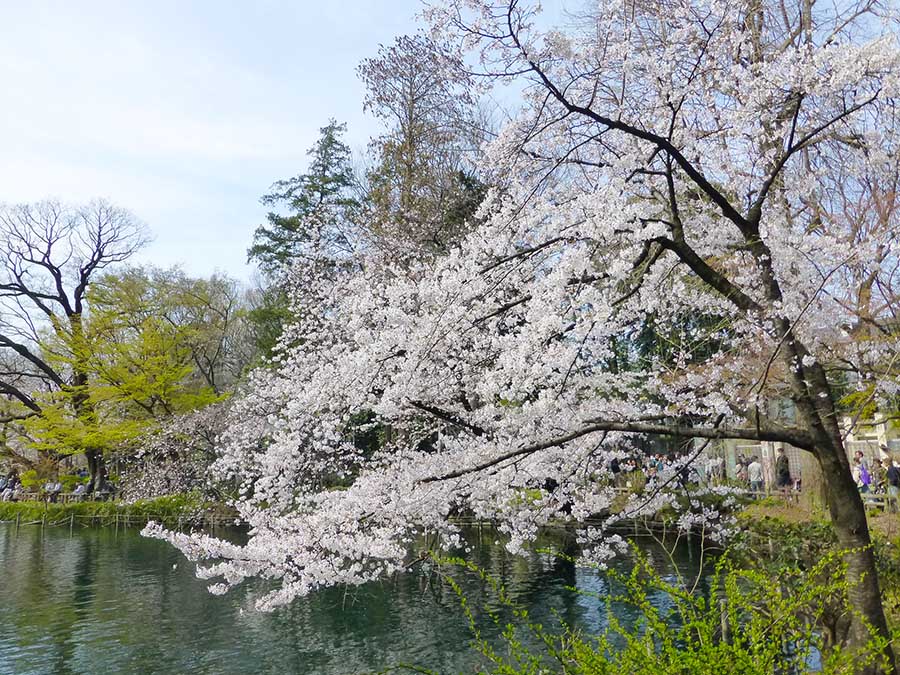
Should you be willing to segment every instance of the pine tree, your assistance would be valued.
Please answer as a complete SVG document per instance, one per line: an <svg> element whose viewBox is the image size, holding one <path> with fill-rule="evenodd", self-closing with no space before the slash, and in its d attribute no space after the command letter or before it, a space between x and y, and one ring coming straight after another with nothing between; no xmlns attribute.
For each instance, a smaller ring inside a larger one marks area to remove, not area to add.
<svg viewBox="0 0 900 675"><path fill-rule="evenodd" d="M348 255L355 247L351 214L358 204L353 194L354 183L350 148L341 140L347 126L332 119L320 132L320 138L308 153L312 159L308 172L273 184L272 191L261 198L263 204L286 212L270 211L267 215L267 224L259 226L255 232L252 246L248 249L248 259L257 261L264 272L272 274L282 271L296 259L315 250L325 249L332 255Z"/></svg>

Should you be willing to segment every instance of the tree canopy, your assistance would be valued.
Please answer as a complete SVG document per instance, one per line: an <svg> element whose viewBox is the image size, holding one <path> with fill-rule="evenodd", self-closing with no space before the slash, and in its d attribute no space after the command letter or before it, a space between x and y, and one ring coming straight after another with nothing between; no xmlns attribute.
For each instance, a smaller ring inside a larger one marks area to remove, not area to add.
<svg viewBox="0 0 900 675"><path fill-rule="evenodd" d="M110 453L132 453L138 440L171 418L202 408L229 393L254 356L242 318L243 294L234 281L218 275L207 280L189 278L180 271L123 266L146 237L143 228L127 211L99 202L78 209L50 202L8 208L0 218L8 248L2 342L5 367L2 383L5 407L5 452L21 463L29 463L21 449L29 448L52 460L83 453L91 471L90 489L100 489L106 479L105 460Z"/></svg>
<svg viewBox="0 0 900 675"><path fill-rule="evenodd" d="M0 211L0 240L4 245L0 285L0 348L6 367L0 378L0 393L5 394L8 407L7 424L42 416L45 393L68 396L72 414L83 421L92 417L91 402L84 394L89 374L80 349L64 358L45 353L41 346L47 336L61 345L75 346L83 343L83 324L89 286L107 267L127 261L147 240L144 226L128 211L102 201L96 201L83 206L70 206L54 201L3 207ZM91 487L98 487L105 477L102 450L90 444L93 436L81 435L86 444L78 446L77 451L86 454L91 470Z"/></svg>

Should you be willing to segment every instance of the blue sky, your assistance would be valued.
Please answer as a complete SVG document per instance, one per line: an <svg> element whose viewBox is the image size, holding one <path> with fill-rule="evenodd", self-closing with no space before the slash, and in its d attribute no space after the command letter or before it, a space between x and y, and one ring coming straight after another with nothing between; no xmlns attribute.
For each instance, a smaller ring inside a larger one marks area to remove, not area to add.
<svg viewBox="0 0 900 675"><path fill-rule="evenodd" d="M217 269L245 279L252 274L244 255L254 229L265 213L257 201L273 181L301 172L306 166L306 152L330 116L349 123L348 142L361 150L378 125L361 111L364 92L354 72L358 63L396 35L414 30L418 0L330 2L324 1L156 2L6 2L0 10L0 78L4 98L0 111L0 202L25 202L51 196L78 203L99 195L132 210L153 232L155 240L141 255L141 260L167 266L180 263L190 274L207 275Z"/></svg>

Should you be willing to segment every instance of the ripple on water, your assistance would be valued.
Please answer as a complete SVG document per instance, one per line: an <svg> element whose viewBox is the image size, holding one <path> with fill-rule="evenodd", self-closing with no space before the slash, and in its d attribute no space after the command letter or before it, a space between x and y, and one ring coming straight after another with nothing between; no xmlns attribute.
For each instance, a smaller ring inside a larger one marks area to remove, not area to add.
<svg viewBox="0 0 900 675"><path fill-rule="evenodd" d="M4 573L0 594L0 674L19 675L121 673L206 673L220 675L243 673L303 673L329 675L366 672L409 661L443 672L472 672L476 657L467 647L471 637L454 592L415 573L358 588L326 590L266 615L253 611L254 594L261 589L250 584L224 596L212 596L180 554L164 543L140 537L136 530L83 529L70 536L67 528L14 527L0 524L0 568ZM593 632L603 627L606 581L594 572L577 569L548 557L514 558L486 539L474 548L477 563L502 581L513 599L530 608L534 618L549 627L563 623ZM472 607L503 609L489 586L467 577L463 584ZM572 585L600 596L580 595L565 589Z"/></svg>

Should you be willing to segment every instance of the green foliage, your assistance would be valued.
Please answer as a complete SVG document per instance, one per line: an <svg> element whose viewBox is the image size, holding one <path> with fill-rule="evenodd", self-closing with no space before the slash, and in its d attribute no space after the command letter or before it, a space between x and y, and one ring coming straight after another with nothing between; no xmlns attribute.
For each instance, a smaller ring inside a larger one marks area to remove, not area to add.
<svg viewBox="0 0 900 675"><path fill-rule="evenodd" d="M824 557L833 553L837 546L837 539L833 528L830 523L820 520L792 522L776 517L750 517L740 513L739 520L742 526L735 549L747 564L759 566L764 565L769 571L774 573L785 567L795 566L801 569L811 569Z"/></svg>
<svg viewBox="0 0 900 675"><path fill-rule="evenodd" d="M879 410L879 400L877 396L876 385L872 383L859 390L850 390L838 399L837 404L840 409L865 421L871 421Z"/></svg>
<svg viewBox="0 0 900 675"><path fill-rule="evenodd" d="M205 502L195 495L184 494L167 496L149 500L142 500L127 504L115 501L84 501L61 504L55 503L50 504L38 501L0 502L0 521L18 521L23 524L42 522L48 524L67 524L71 522L78 525L109 525L118 522L122 524L141 525L152 519L172 527L178 524L202 522L206 512L218 506Z"/></svg>
<svg viewBox="0 0 900 675"><path fill-rule="evenodd" d="M795 568L812 575L821 560L839 553L837 538L832 525L824 520L805 520L790 522L782 518L769 516L758 517L742 514L740 518L742 526L740 534L732 549L743 565L760 571L775 579L781 579L781 569ZM882 600L889 626L893 630L900 630L900 540L885 535L871 528L872 547L881 588ZM837 638L846 627L847 618L841 593L823 598L818 620L825 634Z"/></svg>
<svg viewBox="0 0 900 675"><path fill-rule="evenodd" d="M77 484L87 481L74 474L60 472L61 468L59 462L47 457L28 470L22 471L19 475L19 479L23 487L27 490L38 490L49 480L59 480L62 487L62 492L71 492Z"/></svg>
<svg viewBox="0 0 900 675"><path fill-rule="evenodd" d="M892 540L873 532L873 547L882 593L882 601L889 627L893 630L900 631L900 541Z"/></svg>
<svg viewBox="0 0 900 675"><path fill-rule="evenodd" d="M292 320L293 316L290 310L287 295L278 284L262 290L255 306L247 314L247 319L252 328L252 337L255 351L258 360L264 363L274 355L277 346L285 325Z"/></svg>
<svg viewBox="0 0 900 675"><path fill-rule="evenodd" d="M312 158L308 171L292 178L278 181L272 186L272 191L261 198L263 204L274 209L267 214L267 223L254 231L253 243L248 250L248 260L257 262L272 282L295 261L304 255L336 260L350 256L357 245L355 233L359 203L355 196L356 185L351 164L351 151L342 139L347 126L332 119L320 132L320 137L307 154ZM264 361L273 355L284 325L292 320L287 294L280 280L263 290L254 306L247 315L257 355Z"/></svg>
<svg viewBox="0 0 900 675"><path fill-rule="evenodd" d="M263 270L271 272L282 270L308 246L324 246L332 251L348 252L353 248L349 234L350 214L358 205L351 191L354 186L350 148L341 140L347 126L333 119L320 130L320 138L307 154L312 158L308 172L289 179L276 182L271 192L261 198L263 205L285 209L287 214L272 211L267 214L267 224L256 228L252 245L248 250L248 259L257 261Z"/></svg>
<svg viewBox="0 0 900 675"><path fill-rule="evenodd" d="M198 345L204 325L190 318L198 311L202 287L188 294L178 273L152 275L138 268L116 275L108 275L98 282L88 295L90 314L73 322L70 329L59 327L46 337L42 346L48 362L60 371L78 374L68 386L36 396L42 412L22 422L34 449L58 455L78 453L91 449L105 453L125 447L166 418L205 406L220 398L204 377L197 377Z"/></svg>
<svg viewBox="0 0 900 675"><path fill-rule="evenodd" d="M242 291L238 282L219 274L206 278L191 278L177 268L163 269L150 266L128 268L116 274L106 274L93 285L88 298L91 304L90 325L95 334L103 330L112 338L147 332L147 326L153 328L180 351L182 359L187 354L191 370L186 382L192 387L204 384L219 393L235 382L251 359L248 340L244 333L246 310Z"/></svg>
<svg viewBox="0 0 900 675"><path fill-rule="evenodd" d="M138 420L118 417L119 408L113 407L108 415L101 405L101 410L78 413L72 408L73 392L69 390L45 394L41 399L42 414L26 419L24 426L31 440L30 446L37 450L60 455L78 454L89 448L106 452L123 446L146 430L149 422L145 419ZM96 404L98 398L93 396L89 386L78 389L87 393L87 399Z"/></svg>
<svg viewBox="0 0 900 675"><path fill-rule="evenodd" d="M69 474L59 474L58 479L61 484L61 493L69 493L73 492L77 485L86 483L88 479L87 477L82 477L76 474L67 473Z"/></svg>
<svg viewBox="0 0 900 675"><path fill-rule="evenodd" d="M23 487L30 490L36 488L41 484L42 480L36 469L31 469L24 471L20 474L19 478Z"/></svg>
<svg viewBox="0 0 900 675"><path fill-rule="evenodd" d="M19 473L19 479L24 488L30 490L37 489L50 479L55 479L59 472L59 463L50 457L44 457L32 465L30 468Z"/></svg>
<svg viewBox="0 0 900 675"><path fill-rule="evenodd" d="M58 479L61 485L61 492L66 493L72 492L78 484L86 482L87 478L82 478L74 474L61 474L57 476L53 473L41 471L40 469L29 469L21 473L19 477L21 483L24 488L28 490L38 490L50 479Z"/></svg>
<svg viewBox="0 0 900 675"><path fill-rule="evenodd" d="M675 582L662 578L638 552L632 573L606 572L611 590L604 598L590 594L606 606L606 628L597 636L586 636L562 624L560 632L553 632L531 620L527 611L515 604L496 580L476 566L461 559L447 559L439 562L475 574L492 587L503 609L473 608L452 576L445 572L444 580L456 593L473 635L473 646L485 659L484 675L541 675L550 672L570 675L618 675L626 673L769 675L808 672L814 662L823 673L848 675L881 659L887 640L874 639L860 652L827 647L815 626L822 598L839 595L846 605L846 569L837 552L825 556L810 570L784 568L777 583L766 573L739 568L727 557L720 558L706 593L693 592L680 579ZM488 612L501 636L502 650L478 628L478 611ZM638 620L629 625L617 618L616 605L626 605L637 611Z"/></svg>

